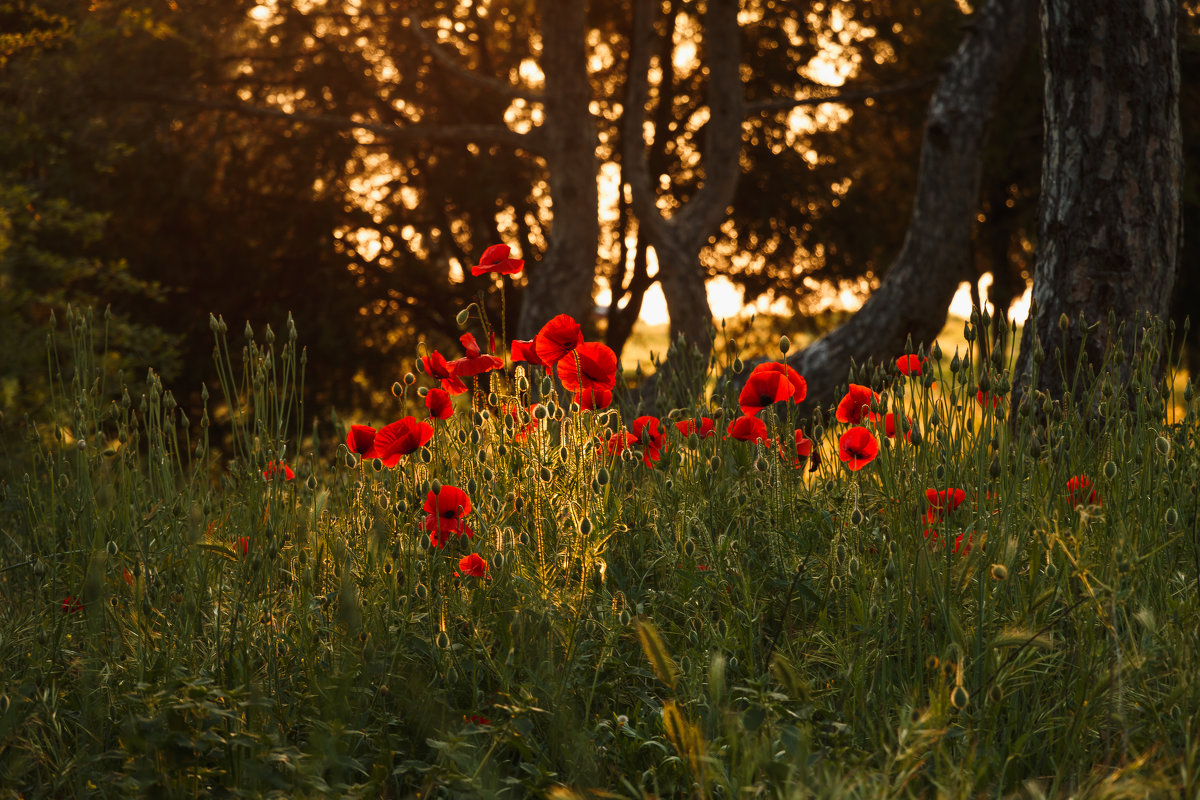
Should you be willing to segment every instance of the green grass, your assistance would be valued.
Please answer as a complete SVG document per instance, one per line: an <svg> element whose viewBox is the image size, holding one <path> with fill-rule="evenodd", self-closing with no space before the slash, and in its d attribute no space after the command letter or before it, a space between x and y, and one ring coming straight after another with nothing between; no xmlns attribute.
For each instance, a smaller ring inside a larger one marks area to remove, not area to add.
<svg viewBox="0 0 1200 800"><path fill-rule="evenodd" d="M234 344L216 320L217 382L202 417L188 421L152 373L145 384L107 385L86 318L73 314L62 348L75 354L66 370L52 357L56 417L25 426L23 441L8 441L0 553L0 796L729 797L1196 796L1200 789L1200 562L1197 419L1190 391L1178 417L1139 367L1131 387L1094 386L1074 399L985 412L975 401L978 364L937 365L917 381L874 367L858 375L916 423L919 444L883 440L878 457L855 473L838 459L839 423L805 427L820 446L820 466L795 468L772 449L724 438L684 439L671 424L661 461L647 466L638 447L614 458L600 443L630 422L615 413L571 413L537 379L526 393L502 376L480 386L426 446L387 469L346 453L342 420L312 422L303 402L303 360L294 329ZM469 493L473 534L441 550L427 546L422 504L442 484ZM523 439L497 409L540 398L550 414ZM422 410L420 377L373 415L385 421ZM1101 502L1076 508L1067 501L1068 479L1089 475ZM966 501L950 513L931 508L926 490L963 489ZM795 424L787 405L763 413L773 438L789 437ZM738 413L732 396L704 401L719 430ZM489 564L487 579L456 575L459 559L475 552ZM295 479L264 478L270 461L287 462Z"/></svg>

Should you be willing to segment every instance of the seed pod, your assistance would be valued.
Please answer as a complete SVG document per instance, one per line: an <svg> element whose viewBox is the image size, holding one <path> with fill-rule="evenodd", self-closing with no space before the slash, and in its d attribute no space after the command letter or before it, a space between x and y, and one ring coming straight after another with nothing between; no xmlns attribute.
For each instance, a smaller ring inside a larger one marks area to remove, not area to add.
<svg viewBox="0 0 1200 800"><path fill-rule="evenodd" d="M969 704L969 695L965 688L957 684L951 692L950 699L951 705L957 710L961 711Z"/></svg>
<svg viewBox="0 0 1200 800"><path fill-rule="evenodd" d="M1005 581L1008 577L1008 569L1002 564L993 564L990 571L993 579L999 582Z"/></svg>

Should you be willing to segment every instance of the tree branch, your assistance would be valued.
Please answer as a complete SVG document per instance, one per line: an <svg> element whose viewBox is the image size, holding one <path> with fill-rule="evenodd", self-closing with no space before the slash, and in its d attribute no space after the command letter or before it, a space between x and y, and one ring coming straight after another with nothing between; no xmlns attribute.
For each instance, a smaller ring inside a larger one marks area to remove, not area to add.
<svg viewBox="0 0 1200 800"><path fill-rule="evenodd" d="M255 105L238 100L218 100L142 93L128 98L136 101L157 103L228 112L244 116L281 120L287 122L346 131L357 130L366 131L389 143L415 141L466 142L485 142L501 144L538 155L542 144L542 135L538 127L527 133L519 133L501 124L485 123L462 123L458 124L418 123L403 126L359 121L343 116L286 111L282 109Z"/></svg>
<svg viewBox="0 0 1200 800"><path fill-rule="evenodd" d="M797 98L779 98L746 103L747 116L777 111L790 110L794 108L819 105L827 103L850 103L863 101L889 95L906 93L922 89L935 83L939 76L933 75L889 86L842 92L824 96Z"/></svg>
<svg viewBox="0 0 1200 800"><path fill-rule="evenodd" d="M543 93L505 81L495 77L482 74L466 67L447 53L444 46L426 33L420 21L413 16L409 15L403 18L403 23L412 36L422 43L434 60L458 77L477 84L505 96L539 103L544 101Z"/></svg>

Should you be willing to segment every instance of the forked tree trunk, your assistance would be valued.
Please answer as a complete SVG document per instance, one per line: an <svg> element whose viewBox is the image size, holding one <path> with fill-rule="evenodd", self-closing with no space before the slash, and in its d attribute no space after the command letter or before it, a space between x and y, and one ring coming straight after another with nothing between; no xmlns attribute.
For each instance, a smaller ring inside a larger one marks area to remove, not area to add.
<svg viewBox="0 0 1200 800"><path fill-rule="evenodd" d="M666 401L673 405L686 405L701 388L711 349L712 314L707 299L706 272L699 260L699 253L713 235L717 234L735 193L741 167L742 126L745 115L744 90L740 74L741 50L737 0L709 0L704 15L704 45L708 75L706 94L709 117L704 130L703 168L704 178L699 190L669 218L663 216L656 203L654 178L650 174L643 131L658 3L654 0L635 0L634 23L630 57L630 80L624 120L625 149L624 160L629 177L634 212L654 249L659 265L658 276L668 308L672 344L682 340L686 346L673 352L641 389L641 398L648 404L666 383L675 387ZM655 130L656 138L666 135L663 130ZM671 98L660 98L659 103L669 103Z"/></svg>
<svg viewBox="0 0 1200 800"><path fill-rule="evenodd" d="M1128 377L1139 313L1165 316L1177 275L1180 232L1182 149L1178 99L1180 75L1176 41L1177 3L1173 0L1096 0L1084 4L1067 0L1043 0L1042 37L1045 84L1045 129L1039 235L1033 294L1038 316L1025 329L1017 369L1018 395L1030 386L1034 332L1046 356L1031 387L1060 396L1079 357L1098 369L1109 346L1123 349L1122 379ZM1128 322L1122 341L1109 320L1110 310L1118 324ZM1076 323L1081 313L1090 327L1085 338ZM1061 351L1068 373L1062 371L1056 351ZM1065 313L1071 324L1058 324Z"/></svg>
<svg viewBox="0 0 1200 800"><path fill-rule="evenodd" d="M599 234L596 150L598 129L589 109L592 96L587 60L587 0L538 0L542 47L541 68L545 76L545 122L541 127L552 208L548 249L539 264L527 263L528 284L524 293L516 334L517 338L530 338L553 316L566 312L585 325L591 316Z"/></svg>
<svg viewBox="0 0 1200 800"><path fill-rule="evenodd" d="M970 241L978 210L981 185L981 157L994 102L1019 62L1032 21L1033 0L988 0L973 17L967 35L952 58L931 99L925 125L913 212L901 251L880 286L852 318L787 360L808 382L808 398L801 407L804 414L832 400L848 376L851 359L884 361L901 354L908 336L916 343L929 343L944 327L949 305L960 281L972 271Z"/></svg>

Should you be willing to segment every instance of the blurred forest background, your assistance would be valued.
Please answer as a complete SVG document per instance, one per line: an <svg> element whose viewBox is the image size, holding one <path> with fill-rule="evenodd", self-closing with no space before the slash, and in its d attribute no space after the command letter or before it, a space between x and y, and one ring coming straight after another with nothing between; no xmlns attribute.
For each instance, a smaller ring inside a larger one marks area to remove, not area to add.
<svg viewBox="0 0 1200 800"><path fill-rule="evenodd" d="M411 368L418 339L444 347L457 336L454 315L492 284L466 270L490 243L512 243L528 267L503 304L490 292L489 313L512 335L530 336L548 313L572 312L620 354L651 286L668 272L654 273L651 249L695 261L695 270L672 272L684 286L723 276L753 304L761 299L788 310L791 328L819 332L831 324L827 298L844 287L863 294L885 276L909 224L926 112L939 76L973 22L968 0L747 0L733 6L737 23L715 31L703 2L664 0L643 32L649 49L634 48L634 2L554 3L544 0L94 0L0 1L0 407L7 416L38 406L45 389L45 336L51 313L75 307L111 308L109 346L113 369L155 367L184 403L212 373L209 313L222 314L233 330L270 323L278 332L291 311L307 349L309 383L318 404L357 406ZM1034 31L1015 74L1001 90L987 144L972 255L959 279L993 275L990 299L1001 311L1024 292L1035 248L1042 139L1042 75ZM1180 299L1191 298L1200 204L1192 168L1200 154L1200 29L1190 4L1180 13L1181 112L1186 163ZM731 109L715 92L724 62L742 89ZM641 133L645 164L630 163L630 136ZM699 221L676 241L663 221ZM737 147L713 145L731 129Z"/></svg>

